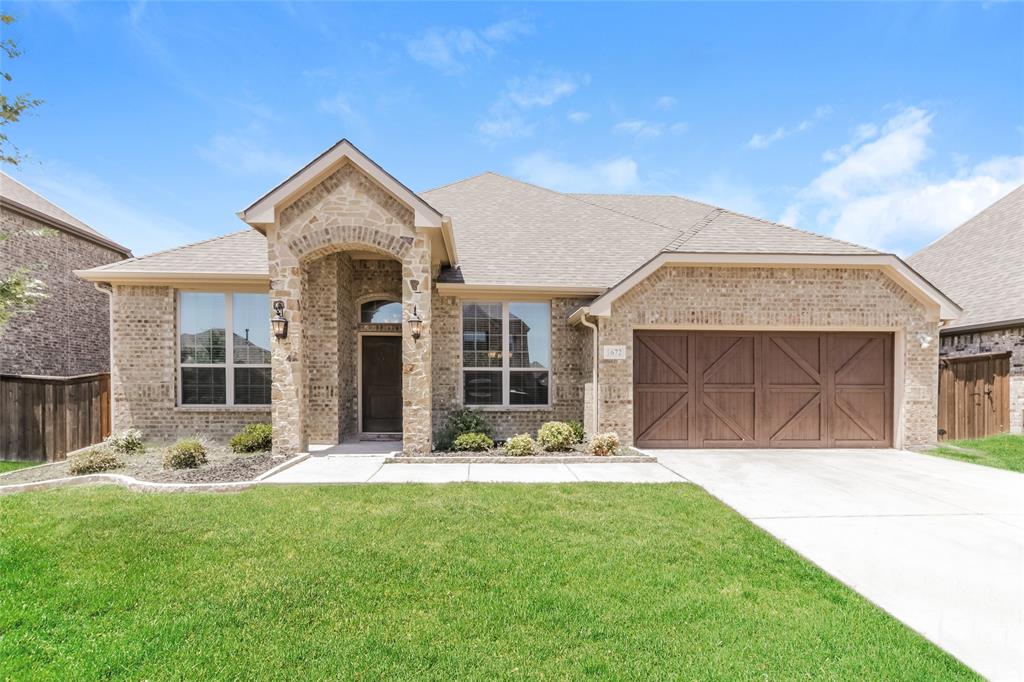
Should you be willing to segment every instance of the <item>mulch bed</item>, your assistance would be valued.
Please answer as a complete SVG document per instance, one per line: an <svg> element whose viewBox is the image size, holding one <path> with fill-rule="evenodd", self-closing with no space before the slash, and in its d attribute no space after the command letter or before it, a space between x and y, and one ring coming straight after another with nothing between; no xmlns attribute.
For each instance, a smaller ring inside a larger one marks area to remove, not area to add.
<svg viewBox="0 0 1024 682"><path fill-rule="evenodd" d="M164 469L162 461L167 446L150 446L142 453L131 455L120 455L124 466L104 472L130 476L139 480L154 482L211 483L249 481L285 461L285 457L272 455L268 452L237 454L224 445L210 445L207 454L207 463L194 469ZM70 477L69 464L65 461L46 466L19 470L0 476L0 486Z"/></svg>

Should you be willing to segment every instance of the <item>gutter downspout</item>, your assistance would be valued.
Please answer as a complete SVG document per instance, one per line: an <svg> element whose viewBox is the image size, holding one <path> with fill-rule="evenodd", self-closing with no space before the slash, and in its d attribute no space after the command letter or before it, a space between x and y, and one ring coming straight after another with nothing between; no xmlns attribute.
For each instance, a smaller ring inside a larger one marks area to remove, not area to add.
<svg viewBox="0 0 1024 682"><path fill-rule="evenodd" d="M598 326L593 322L588 319L589 312L589 308L583 308L580 318L580 323L592 330L593 345L592 356L592 362L593 368L592 373L593 399L592 412L594 434L589 434L592 436L600 432L600 424L599 419L600 413L599 390L599 333Z"/></svg>

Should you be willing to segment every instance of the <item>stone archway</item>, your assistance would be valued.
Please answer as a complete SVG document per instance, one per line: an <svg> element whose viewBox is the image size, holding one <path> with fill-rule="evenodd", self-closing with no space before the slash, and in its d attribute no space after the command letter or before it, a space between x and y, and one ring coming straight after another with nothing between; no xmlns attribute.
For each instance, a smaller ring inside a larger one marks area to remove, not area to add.
<svg viewBox="0 0 1024 682"><path fill-rule="evenodd" d="M431 257L429 240L415 230L412 212L350 164L345 164L290 206L281 211L278 221L267 230L272 299L284 301L289 327L288 338L275 340L272 348L274 451L287 454L306 450L311 434L324 426L310 414L310 354L317 351L303 342L309 337L306 326L319 323L307 315L314 300L307 301L309 287L303 285L311 264L338 252L367 251L387 256L401 262L403 448L406 453L427 453L431 446L430 327ZM412 339L406 322L414 312L423 320L419 339ZM324 405L322 397L315 397L313 404Z"/></svg>

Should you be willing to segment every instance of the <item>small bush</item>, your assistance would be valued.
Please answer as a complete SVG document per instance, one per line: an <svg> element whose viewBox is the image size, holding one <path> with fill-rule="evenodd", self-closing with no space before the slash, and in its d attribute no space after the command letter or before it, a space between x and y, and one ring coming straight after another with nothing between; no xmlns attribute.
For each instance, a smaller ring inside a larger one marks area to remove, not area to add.
<svg viewBox="0 0 1024 682"><path fill-rule="evenodd" d="M248 425L241 431L231 438L230 442L230 446L233 452L238 453L250 453L270 450L272 445L272 428L270 424L260 423Z"/></svg>
<svg viewBox="0 0 1024 682"><path fill-rule="evenodd" d="M568 421L567 423L573 432L573 444L582 444L585 440L585 430L582 422L577 420Z"/></svg>
<svg viewBox="0 0 1024 682"><path fill-rule="evenodd" d="M142 452L145 448L141 431L134 429L128 429L112 435L107 440L107 445L119 453L128 454L132 454Z"/></svg>
<svg viewBox="0 0 1024 682"><path fill-rule="evenodd" d="M512 437L507 440L504 445L505 450L509 455L516 456L526 456L534 454L536 447L534 439L528 434L520 434Z"/></svg>
<svg viewBox="0 0 1024 682"><path fill-rule="evenodd" d="M467 408L461 408L450 413L444 428L435 434L435 446L442 451L452 448L455 440L458 436L468 433L479 433L489 436L493 433L491 426L481 412Z"/></svg>
<svg viewBox="0 0 1024 682"><path fill-rule="evenodd" d="M85 450L69 458L69 472L73 475L82 475L104 472L121 467L122 463L115 452L108 448L100 446Z"/></svg>
<svg viewBox="0 0 1024 682"><path fill-rule="evenodd" d="M612 432L601 434L597 434L591 440L588 449L591 454L601 456L608 456L616 453L620 445L619 438L616 433Z"/></svg>
<svg viewBox="0 0 1024 682"><path fill-rule="evenodd" d="M566 451L570 450L573 443L574 433L572 427L568 424L564 422L547 422L541 426L538 432L537 442L542 449L546 451Z"/></svg>
<svg viewBox="0 0 1024 682"><path fill-rule="evenodd" d="M163 467L169 469L180 469L195 468L206 463L207 459L206 455L207 451L206 446L197 439L181 439L169 448L163 458Z"/></svg>
<svg viewBox="0 0 1024 682"><path fill-rule="evenodd" d="M494 445L493 440L485 434L481 433L471 433L462 434L455 438L452 446L454 450L462 452L469 451L476 452L490 450Z"/></svg>

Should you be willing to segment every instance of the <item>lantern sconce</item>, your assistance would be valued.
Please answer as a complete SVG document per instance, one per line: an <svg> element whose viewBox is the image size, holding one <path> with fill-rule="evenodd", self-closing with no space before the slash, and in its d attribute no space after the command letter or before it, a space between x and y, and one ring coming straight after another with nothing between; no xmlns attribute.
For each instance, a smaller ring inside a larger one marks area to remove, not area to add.
<svg viewBox="0 0 1024 682"><path fill-rule="evenodd" d="M423 321L418 314L416 306L408 320L411 335L413 339L418 339L421 337L422 329L422 323Z"/></svg>
<svg viewBox="0 0 1024 682"><path fill-rule="evenodd" d="M275 315L271 320L271 325L274 336L279 339L283 339L287 337L288 322L283 315L284 309L284 302L280 300L276 300L273 304Z"/></svg>

